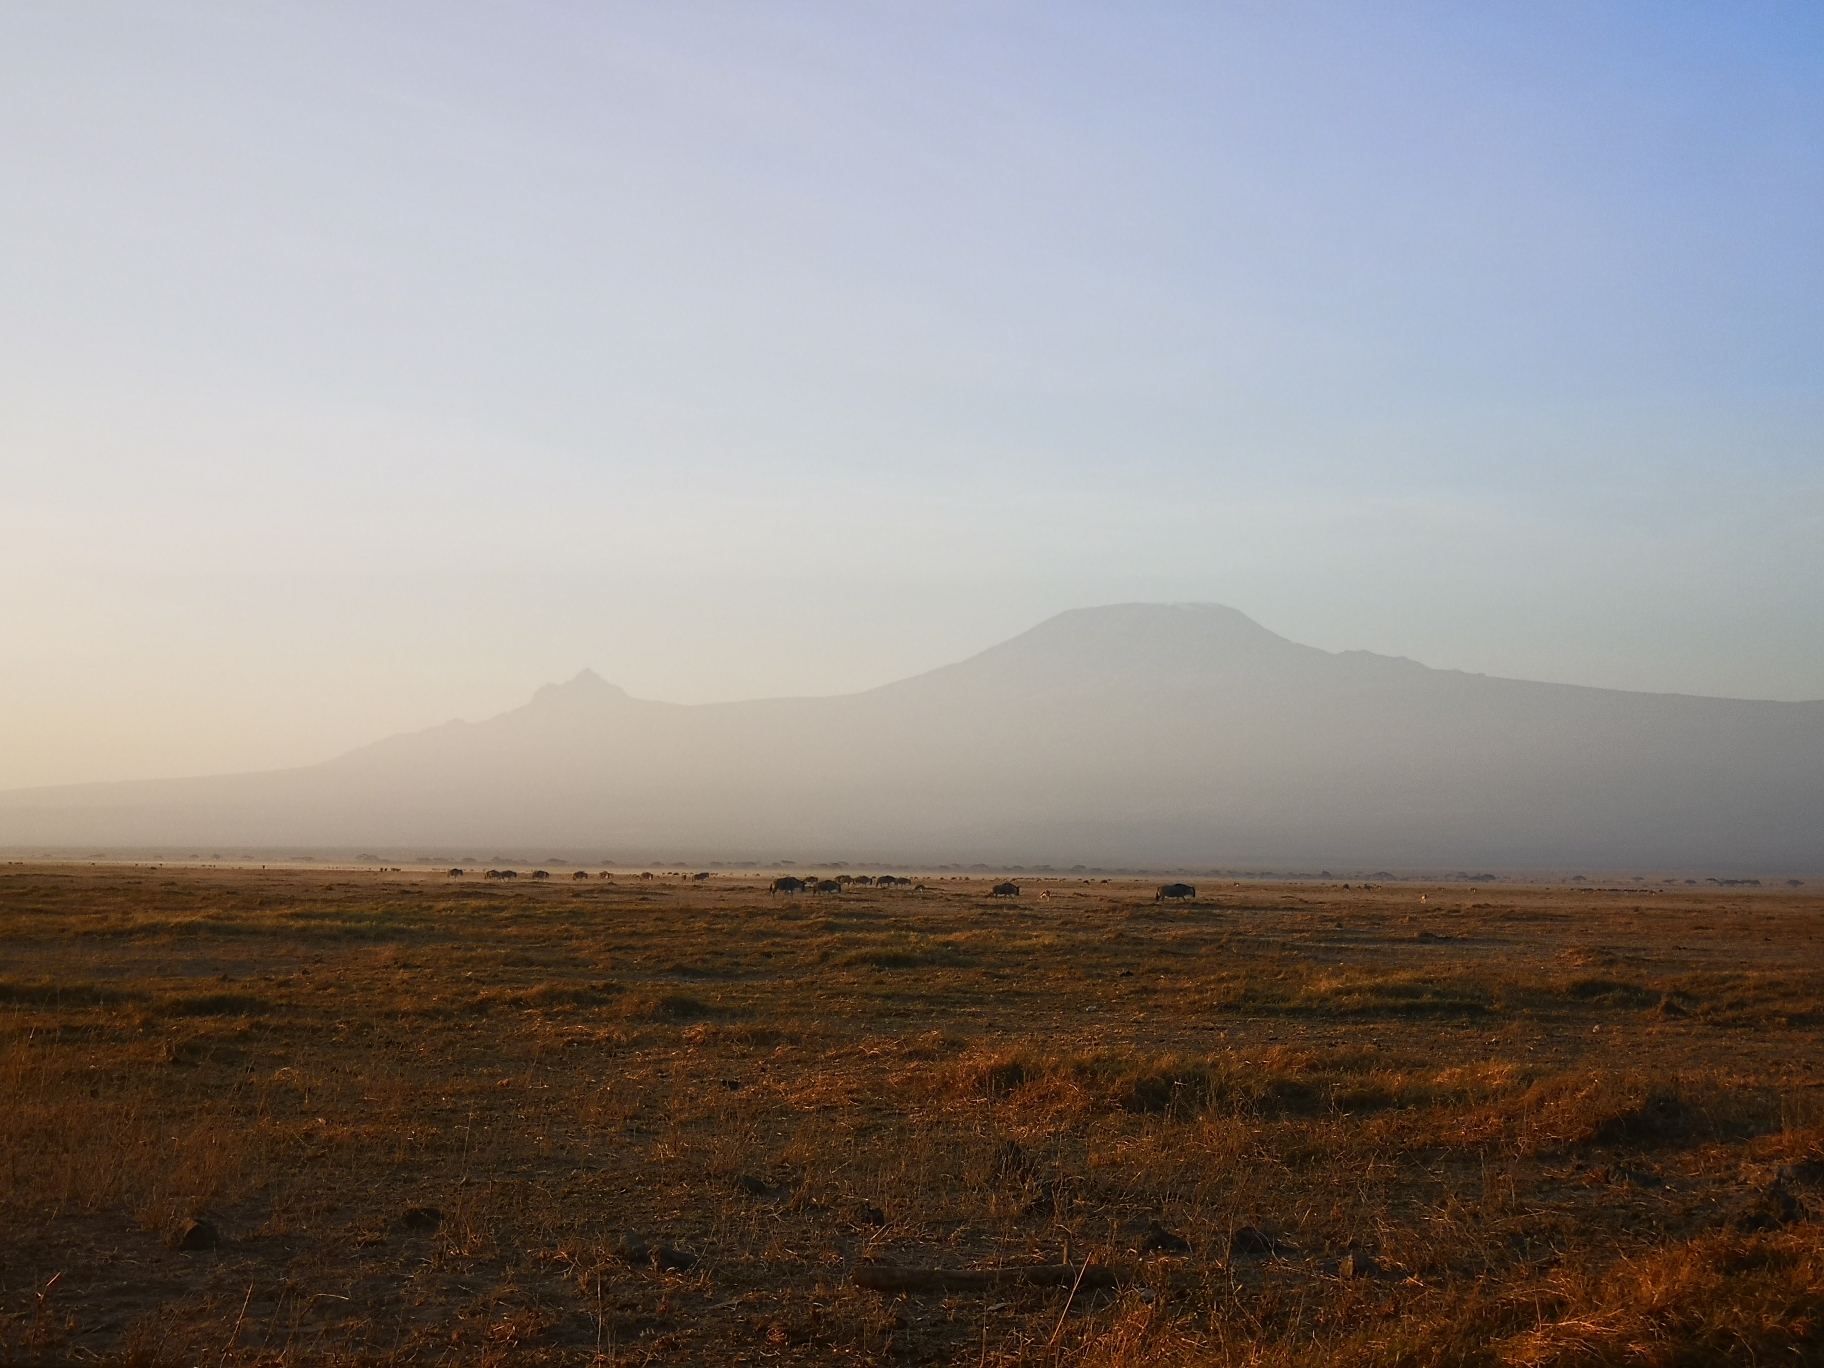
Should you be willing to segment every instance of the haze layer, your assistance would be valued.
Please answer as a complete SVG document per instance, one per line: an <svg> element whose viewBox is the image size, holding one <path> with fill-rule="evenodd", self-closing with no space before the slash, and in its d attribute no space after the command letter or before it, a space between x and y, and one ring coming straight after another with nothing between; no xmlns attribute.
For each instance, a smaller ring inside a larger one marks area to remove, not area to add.
<svg viewBox="0 0 1824 1368"><path fill-rule="evenodd" d="M1284 640L1231 609L1210 605L1129 605L1069 612L963 662L858 695L687 706L638 700L587 671L496 718L394 737L315 767L241 776L16 791L0 797L0 841L13 847L188 842L274 846L537 846L591 849L618 858L985 860L1031 864L1281 861L1804 870L1824 869L1824 705L1641 694L1465 675L1364 652L1329 653Z"/></svg>

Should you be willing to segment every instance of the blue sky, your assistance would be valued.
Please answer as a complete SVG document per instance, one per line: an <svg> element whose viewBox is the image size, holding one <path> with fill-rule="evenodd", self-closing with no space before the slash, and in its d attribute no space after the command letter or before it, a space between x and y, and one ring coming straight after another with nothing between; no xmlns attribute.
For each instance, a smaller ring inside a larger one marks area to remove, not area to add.
<svg viewBox="0 0 1824 1368"><path fill-rule="evenodd" d="M1063 608L1131 599L1224 601L1294 639L1521 677L1742 696L1824 698L1824 11L1801 5L525 5L17 5L0 20L0 764L0 785L304 763L391 731L500 710L587 664L639 694L685 701L860 688L966 655Z"/></svg>

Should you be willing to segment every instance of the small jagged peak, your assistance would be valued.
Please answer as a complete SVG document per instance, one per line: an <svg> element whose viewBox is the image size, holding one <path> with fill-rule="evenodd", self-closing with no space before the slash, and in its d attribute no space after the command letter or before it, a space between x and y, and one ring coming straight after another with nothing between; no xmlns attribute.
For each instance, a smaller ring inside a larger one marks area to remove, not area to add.
<svg viewBox="0 0 1824 1368"><path fill-rule="evenodd" d="M571 678L560 683L545 684L535 692L533 703L568 703L626 699L628 695L624 689L605 680L591 668L584 668Z"/></svg>

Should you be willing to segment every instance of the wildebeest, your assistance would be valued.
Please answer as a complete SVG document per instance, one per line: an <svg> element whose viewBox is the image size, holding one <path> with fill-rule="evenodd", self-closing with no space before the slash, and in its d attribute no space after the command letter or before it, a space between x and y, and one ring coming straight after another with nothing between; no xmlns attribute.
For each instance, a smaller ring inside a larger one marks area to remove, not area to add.
<svg viewBox="0 0 1824 1368"><path fill-rule="evenodd" d="M489 869L484 876L489 879L518 879L518 871L511 870Z"/></svg>
<svg viewBox="0 0 1824 1368"><path fill-rule="evenodd" d="M580 870L573 874L573 880L588 880L590 877L589 872Z"/></svg>
<svg viewBox="0 0 1824 1368"><path fill-rule="evenodd" d="M833 879L823 879L812 885L812 891L819 893L840 893L843 887L841 883Z"/></svg>
<svg viewBox="0 0 1824 1368"><path fill-rule="evenodd" d="M695 881L706 881L711 878L710 872L698 872L693 876Z"/></svg>
<svg viewBox="0 0 1824 1368"><path fill-rule="evenodd" d="M599 873L599 879L606 881L612 881L613 877L612 873L604 870Z"/></svg>
<svg viewBox="0 0 1824 1368"><path fill-rule="evenodd" d="M995 885L992 890L992 897L1020 897L1020 886L1010 881Z"/></svg>
<svg viewBox="0 0 1824 1368"><path fill-rule="evenodd" d="M448 872L448 877L458 878L465 877L465 870L458 867L452 867Z"/></svg>
<svg viewBox="0 0 1824 1368"><path fill-rule="evenodd" d="M1196 890L1193 886L1183 883L1170 883L1159 886L1154 901L1191 899L1196 897Z"/></svg>
<svg viewBox="0 0 1824 1368"><path fill-rule="evenodd" d="M769 888L769 895L778 893L795 894L803 892L807 885L804 881L793 876L786 876L773 880Z"/></svg>
<svg viewBox="0 0 1824 1368"><path fill-rule="evenodd" d="M540 869L533 872L531 877L536 880L541 880L548 879L550 876L548 871Z"/></svg>

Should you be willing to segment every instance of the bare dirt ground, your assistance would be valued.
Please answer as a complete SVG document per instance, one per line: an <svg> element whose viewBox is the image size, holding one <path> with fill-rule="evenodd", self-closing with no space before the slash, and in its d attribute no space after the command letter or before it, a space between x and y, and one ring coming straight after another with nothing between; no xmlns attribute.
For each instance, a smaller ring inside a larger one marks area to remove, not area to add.
<svg viewBox="0 0 1824 1368"><path fill-rule="evenodd" d="M1824 1362L1824 896L1815 888L1203 885L1192 904L1155 904L1151 885L1050 878L994 900L984 879L784 898L749 878L484 881L399 873L0 865L0 1361L227 1365L432 1363L1681 1364ZM880 1266L1004 1275L886 1294L854 1282ZM1061 1285L1033 1285L1012 1274L1038 1264L1066 1270Z"/></svg>

